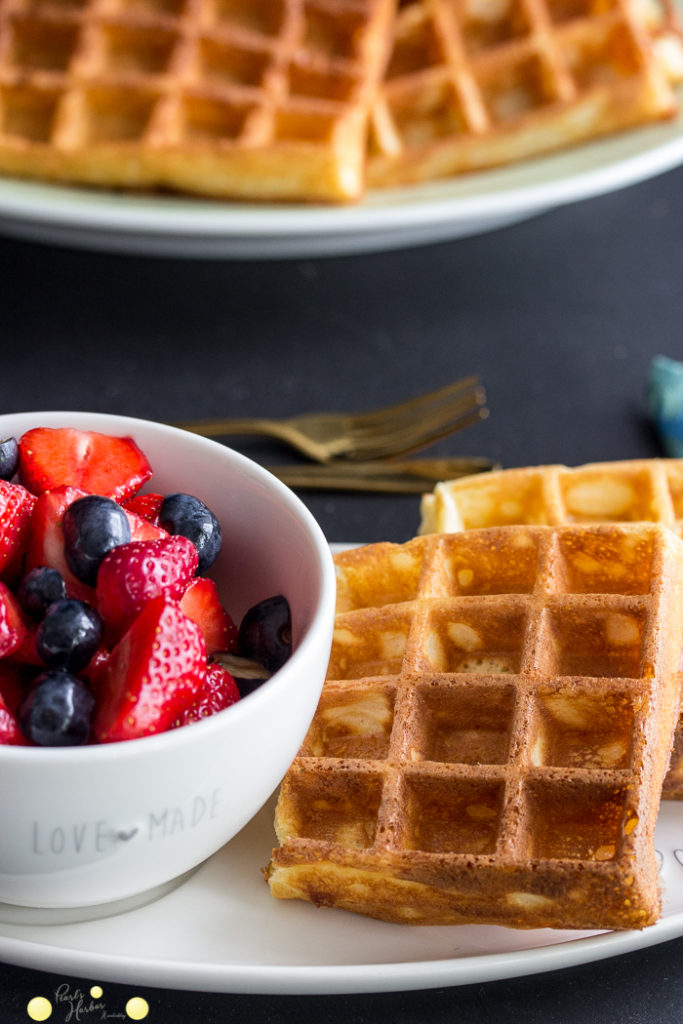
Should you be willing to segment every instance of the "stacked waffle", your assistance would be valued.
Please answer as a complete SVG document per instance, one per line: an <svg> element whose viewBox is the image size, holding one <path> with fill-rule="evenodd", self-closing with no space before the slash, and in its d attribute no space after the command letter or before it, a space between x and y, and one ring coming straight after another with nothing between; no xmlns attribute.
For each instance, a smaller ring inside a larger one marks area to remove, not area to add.
<svg viewBox="0 0 683 1024"><path fill-rule="evenodd" d="M589 464L571 468L557 465L511 469L439 484L422 499L420 533L447 532L511 524L552 524L616 522L650 522L663 524L679 536L683 536L683 459L651 459ZM665 780L663 794L665 798L683 799L683 715L676 733L670 767Z"/></svg>
<svg viewBox="0 0 683 1024"><path fill-rule="evenodd" d="M674 115L678 106L671 82L680 79L682 50L667 15L651 0L0 0L0 170L10 174L127 188L165 187L199 194L260 199L348 201L358 199L366 189L435 178L501 164Z"/></svg>
<svg viewBox="0 0 683 1024"><path fill-rule="evenodd" d="M658 919L660 898L653 834L679 706L683 641L683 542L664 526L622 524L589 526L509 526L419 537L403 545L376 544L337 555L338 611L327 682L309 734L282 785L275 818L278 842L266 875L273 895L338 907L390 921L419 924L495 923L522 928L642 928Z"/></svg>
<svg viewBox="0 0 683 1024"><path fill-rule="evenodd" d="M153 0L0 0L0 170L14 174L111 186L140 187L162 186L209 195L278 199L326 199L358 196L363 186L366 125L375 88L386 59L393 0Z"/></svg>
<svg viewBox="0 0 683 1024"><path fill-rule="evenodd" d="M681 65L675 37L652 9L623 0L411 0L402 6L395 27L392 56L373 111L369 183L373 186L423 181L510 162L673 115L677 107L669 78L678 78Z"/></svg>

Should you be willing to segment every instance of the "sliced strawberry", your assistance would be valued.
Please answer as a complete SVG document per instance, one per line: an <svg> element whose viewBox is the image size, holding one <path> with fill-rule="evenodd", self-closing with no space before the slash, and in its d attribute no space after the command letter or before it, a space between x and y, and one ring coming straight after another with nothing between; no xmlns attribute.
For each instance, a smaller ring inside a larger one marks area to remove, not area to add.
<svg viewBox="0 0 683 1024"><path fill-rule="evenodd" d="M68 596L94 603L94 589L81 581L73 574L67 563L64 551L64 539L62 527L63 514L67 507L79 497L83 497L88 493L80 488L65 486L41 494L37 499L32 518L29 542L26 558L26 570L41 566L47 566L58 570L65 580Z"/></svg>
<svg viewBox="0 0 683 1024"><path fill-rule="evenodd" d="M131 496L153 475L148 460L131 437L112 437L98 432L66 428L37 427L27 432L20 439L19 479L26 488L36 494L67 485L80 487L89 492L122 501Z"/></svg>
<svg viewBox="0 0 683 1024"><path fill-rule="evenodd" d="M37 497L30 525L29 540L25 566L26 570L40 566L47 566L59 570L66 583L68 596L95 603L95 590L77 578L68 565L64 551L64 539L62 521L65 510L74 501L88 494L82 488L66 486L45 492ZM146 541L169 538L167 532L154 526L131 512L126 512L131 531L131 540Z"/></svg>
<svg viewBox="0 0 683 1024"><path fill-rule="evenodd" d="M161 520L160 518L161 506L164 500L164 495L155 493L148 493L144 494L137 494L131 498L121 503L126 511L130 512L152 524L153 526L161 528Z"/></svg>
<svg viewBox="0 0 683 1024"><path fill-rule="evenodd" d="M99 700L103 693L106 685L106 676L107 670L111 656L111 652L106 646L102 645L95 653L88 664L79 674L83 678L88 682L95 697Z"/></svg>
<svg viewBox="0 0 683 1024"><path fill-rule="evenodd" d="M169 535L167 531L132 511L128 506L128 503L122 503L122 507L126 513L131 530L131 541L149 541L167 538Z"/></svg>
<svg viewBox="0 0 683 1024"><path fill-rule="evenodd" d="M0 583L0 658L10 654L20 647L28 632L28 628L17 600L5 584Z"/></svg>
<svg viewBox="0 0 683 1024"><path fill-rule="evenodd" d="M207 577L196 577L189 585L180 600L180 606L186 615L200 626L209 656L218 651L236 652L237 648L238 628L222 605L215 582Z"/></svg>
<svg viewBox="0 0 683 1024"><path fill-rule="evenodd" d="M16 714L23 695L23 681L21 672L18 666L12 664L5 660L0 661L0 704L4 704L7 709L13 714Z"/></svg>
<svg viewBox="0 0 683 1024"><path fill-rule="evenodd" d="M32 513L37 499L21 485L0 479L0 576L7 577L15 571L28 544Z"/></svg>
<svg viewBox="0 0 683 1024"><path fill-rule="evenodd" d="M112 652L98 686L102 695L95 712L93 734L97 743L132 739L165 731L197 697L206 674L206 652L200 630L175 604L160 596L148 604Z"/></svg>
<svg viewBox="0 0 683 1024"><path fill-rule="evenodd" d="M2 694L0 694L0 745L28 745L28 741L24 735L20 727L14 712L8 706L4 699Z"/></svg>
<svg viewBox="0 0 683 1024"><path fill-rule="evenodd" d="M193 702L178 718L173 724L176 727L200 720L233 705L240 699L240 692L234 679L230 673L217 663L211 662L207 667L205 678L197 697Z"/></svg>
<svg viewBox="0 0 683 1024"><path fill-rule="evenodd" d="M195 545L183 536L166 536L162 540L123 543L110 551L100 565L97 576L96 592L98 609L113 634L121 635L148 602L162 595L172 600L179 600L193 577L198 565L198 554Z"/></svg>
<svg viewBox="0 0 683 1024"><path fill-rule="evenodd" d="M22 665L40 667L44 668L45 664L37 652L36 643L37 624L25 618L26 630L26 634L18 647L16 648L7 656L12 664L16 666ZM2 689L2 683L0 679L0 692Z"/></svg>

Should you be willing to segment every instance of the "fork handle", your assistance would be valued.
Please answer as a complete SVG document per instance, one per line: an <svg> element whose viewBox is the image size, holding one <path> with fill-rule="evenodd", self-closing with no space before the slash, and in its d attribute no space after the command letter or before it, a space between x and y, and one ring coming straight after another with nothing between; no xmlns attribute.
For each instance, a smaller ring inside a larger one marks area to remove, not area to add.
<svg viewBox="0 0 683 1024"><path fill-rule="evenodd" d="M239 418L237 419L218 419L196 420L185 422L176 422L171 425L181 429L207 437L218 437L232 435L247 435L266 436L290 442L290 436L285 425L276 420L271 420L263 418Z"/></svg>
<svg viewBox="0 0 683 1024"><path fill-rule="evenodd" d="M423 493L441 481L473 474L489 472L501 468L498 463L490 458L471 456L399 461L387 460L383 461L342 463L338 462L322 466L318 465L268 466L269 471L287 485L294 488L395 493Z"/></svg>

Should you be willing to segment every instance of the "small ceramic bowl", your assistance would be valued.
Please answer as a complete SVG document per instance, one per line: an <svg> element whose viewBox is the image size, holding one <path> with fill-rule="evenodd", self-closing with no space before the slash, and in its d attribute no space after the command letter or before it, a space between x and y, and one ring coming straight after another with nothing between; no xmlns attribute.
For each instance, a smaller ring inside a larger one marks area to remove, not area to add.
<svg viewBox="0 0 683 1024"><path fill-rule="evenodd" d="M253 603L282 592L291 605L294 649L291 658L270 680L232 707L199 722L158 735L124 742L69 748L0 746L0 902L6 907L85 908L152 897L185 875L232 838L257 812L277 786L297 752L317 705L330 652L335 600L334 568L328 546L314 518L292 492L254 462L220 444L158 423L110 415L75 412L37 412L0 416L0 437L17 436L35 426L69 426L134 438L155 470L144 490L165 493L181 490L201 498L218 516L223 530L223 550L209 573L217 582L225 606L237 622Z"/></svg>

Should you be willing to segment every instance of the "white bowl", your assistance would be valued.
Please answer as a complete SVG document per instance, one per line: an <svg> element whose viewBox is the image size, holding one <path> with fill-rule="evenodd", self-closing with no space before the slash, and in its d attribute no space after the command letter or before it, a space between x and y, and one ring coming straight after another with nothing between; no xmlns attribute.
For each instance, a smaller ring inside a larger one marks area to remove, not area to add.
<svg viewBox="0 0 683 1024"><path fill-rule="evenodd" d="M314 518L292 492L255 463L221 444L157 423L111 415L76 412L34 412L0 416L0 437L17 436L35 426L70 426L134 438L148 458L155 473L144 489L164 493L181 490L199 496L217 515L223 528L223 550L209 574L216 579L225 605L236 621L257 601L281 592L288 598L292 612L294 654L267 683L232 707L205 720L155 736L123 742L72 748L0 747L0 900L6 907L83 908L151 897L182 877L231 839L263 805L280 781L297 752L317 705L330 651L335 601L334 569L328 545Z"/></svg>

